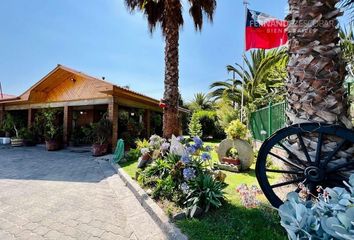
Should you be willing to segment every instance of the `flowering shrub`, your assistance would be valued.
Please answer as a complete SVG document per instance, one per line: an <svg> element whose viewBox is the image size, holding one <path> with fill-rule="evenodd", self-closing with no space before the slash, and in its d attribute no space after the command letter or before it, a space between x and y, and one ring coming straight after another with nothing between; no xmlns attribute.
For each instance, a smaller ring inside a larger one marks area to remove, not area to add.
<svg viewBox="0 0 354 240"><path fill-rule="evenodd" d="M225 130L225 134L226 133L228 138L233 139L244 139L247 137L248 131L247 127L241 121L237 119L232 121Z"/></svg>
<svg viewBox="0 0 354 240"><path fill-rule="evenodd" d="M349 184L345 183L350 192L345 189L339 187L322 189L324 188L318 186L317 190L319 193L317 197L313 196L313 200L306 200L308 195L310 193L302 184L300 193L292 192L288 194L286 202L279 207L279 214L281 218L281 225L284 227L288 234L289 239L295 240L300 239L341 239L345 240L354 239L354 174L350 177Z"/></svg>
<svg viewBox="0 0 354 240"><path fill-rule="evenodd" d="M242 204L247 208L253 208L258 207L259 203L260 203L257 199L257 195L263 194L262 193L262 192L257 186L253 185L250 188L246 185L248 184L242 184L236 188L236 190L240 195Z"/></svg>
<svg viewBox="0 0 354 240"><path fill-rule="evenodd" d="M199 137L194 137L192 142L188 139L182 137L172 138L171 143L155 135L150 138L149 145L150 146L147 150L141 149L141 151L151 152L153 150L159 150L161 154L149 165L141 172L138 181L143 185L152 189L152 196L157 199L163 198L174 202L181 207L187 207L190 211L192 218L198 207L207 212L211 207L221 207L223 198L222 183L215 179L211 167L212 166L210 153L211 147L207 146L205 148L203 142Z"/></svg>

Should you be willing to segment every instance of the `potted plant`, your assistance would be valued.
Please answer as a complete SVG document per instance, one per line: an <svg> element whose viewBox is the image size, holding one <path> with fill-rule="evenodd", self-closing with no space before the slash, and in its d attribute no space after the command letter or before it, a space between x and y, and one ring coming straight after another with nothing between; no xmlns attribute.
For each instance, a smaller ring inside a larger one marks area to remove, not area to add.
<svg viewBox="0 0 354 240"><path fill-rule="evenodd" d="M241 165L241 160L239 159L237 150L234 148L232 148L228 150L225 157L222 158L222 162L225 163L234 165L238 166Z"/></svg>
<svg viewBox="0 0 354 240"><path fill-rule="evenodd" d="M42 112L44 119L44 135L46 144L46 148L48 151L52 151L59 150L61 147L61 136L62 128L58 126L57 120L58 110L49 108L48 108L43 111Z"/></svg>
<svg viewBox="0 0 354 240"><path fill-rule="evenodd" d="M226 127L225 132L228 138L222 141L219 146L217 151L219 160L222 164L227 163L225 164L230 164L236 166L240 170L245 170L249 169L252 164L254 159L252 147L249 142L244 139L247 139L248 131L247 127L239 120L234 120Z"/></svg>
<svg viewBox="0 0 354 240"><path fill-rule="evenodd" d="M14 147L22 146L23 144L23 140L21 134L21 129L18 129L19 124L20 125L14 118L11 114L7 113L4 118L2 124L2 128L5 132L6 137L9 137L11 134L11 132L15 134L15 136L11 138L11 145Z"/></svg>
<svg viewBox="0 0 354 240"><path fill-rule="evenodd" d="M106 116L103 116L101 120L99 122L92 124L92 134L93 138L92 153L93 156L100 156L105 155L108 151L109 141L112 136L112 125L111 121L106 118Z"/></svg>
<svg viewBox="0 0 354 240"><path fill-rule="evenodd" d="M14 122L13 126L15 133L15 137L12 137L11 140L11 146L14 147L18 147L23 146L22 129L18 130L15 123Z"/></svg>

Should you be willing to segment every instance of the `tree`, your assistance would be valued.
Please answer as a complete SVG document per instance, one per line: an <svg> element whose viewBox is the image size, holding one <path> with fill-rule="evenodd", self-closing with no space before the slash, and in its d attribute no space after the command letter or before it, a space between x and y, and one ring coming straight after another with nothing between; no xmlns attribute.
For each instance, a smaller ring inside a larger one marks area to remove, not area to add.
<svg viewBox="0 0 354 240"><path fill-rule="evenodd" d="M166 108L164 109L163 124L163 133L164 137L169 138L173 134L179 134L178 111L178 105L179 93L178 89L179 73L179 32L180 28L183 24L182 5L182 0L124 0L130 11L138 10L142 11L147 18L150 31L152 32L158 24L161 26L163 35L165 39L165 76L164 83L165 87L164 94L164 100L166 104ZM216 0L188 0L190 6L189 11L195 24L195 28L197 31L202 29L204 14L211 22L213 19L213 15L216 8Z"/></svg>
<svg viewBox="0 0 354 240"><path fill-rule="evenodd" d="M213 106L209 96L207 94L201 93L197 93L195 94L194 95L194 99L190 102L189 107L189 109L193 111L204 110L211 110Z"/></svg>
<svg viewBox="0 0 354 240"><path fill-rule="evenodd" d="M291 123L295 123L307 121L320 122L324 122L332 124L341 123L350 128L351 124L347 117L347 104L345 90L343 86L343 82L345 73L344 64L341 57L341 50L339 44L339 33L337 17L341 15L340 10L336 8L337 1L328 0L314 1L301 1L289 0L290 11L287 19L289 22L288 32L289 40L289 50L290 58L288 66L289 77L286 82L287 92L287 99L289 104L289 108L287 114Z"/></svg>
<svg viewBox="0 0 354 240"><path fill-rule="evenodd" d="M215 82L210 85L211 92L210 94L215 100L226 99L232 102L234 108L236 104L241 105L242 91L244 96L244 104L253 110L254 110L267 104L269 100L278 97L283 94L284 80L286 77L286 66L288 59L285 48L267 51L263 50L250 51L250 59L246 56L242 56L246 66L236 63L236 66L228 65L227 68L228 72L232 72L235 76L235 78L222 81Z"/></svg>

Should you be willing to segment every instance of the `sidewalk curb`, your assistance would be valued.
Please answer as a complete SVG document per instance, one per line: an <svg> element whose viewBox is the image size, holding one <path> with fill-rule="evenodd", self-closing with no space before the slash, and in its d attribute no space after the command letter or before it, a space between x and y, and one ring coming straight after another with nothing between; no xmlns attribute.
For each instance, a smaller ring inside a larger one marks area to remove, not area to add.
<svg viewBox="0 0 354 240"><path fill-rule="evenodd" d="M180 229L175 226L165 214L164 212L133 179L126 173L124 171L119 164L115 163L110 158L109 162L116 171L118 175L134 195L141 205L165 234L167 235L168 239L175 240L188 240L187 236L182 233Z"/></svg>

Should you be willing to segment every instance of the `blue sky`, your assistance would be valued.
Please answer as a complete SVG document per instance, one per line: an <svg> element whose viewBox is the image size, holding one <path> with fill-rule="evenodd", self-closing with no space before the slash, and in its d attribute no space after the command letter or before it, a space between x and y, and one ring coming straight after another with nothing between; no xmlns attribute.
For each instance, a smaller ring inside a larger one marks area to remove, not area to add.
<svg viewBox="0 0 354 240"><path fill-rule="evenodd" d="M64 65L97 77L105 76L107 81L120 85L128 85L135 90L159 99L163 96L164 61L164 42L159 28L152 36L148 30L146 21L140 13L129 14L122 0L2 0L0 8L0 79L5 93L20 94L44 76L58 64ZM242 0L219 0L213 24L205 23L202 33L196 32L188 12L188 5L184 3L185 23L180 36L180 90L185 101L191 100L195 92L208 92L209 84L214 81L227 79L228 75L225 66L239 61L243 49L244 13ZM250 8L281 18L285 17L286 5L287 0L252 0Z"/></svg>

